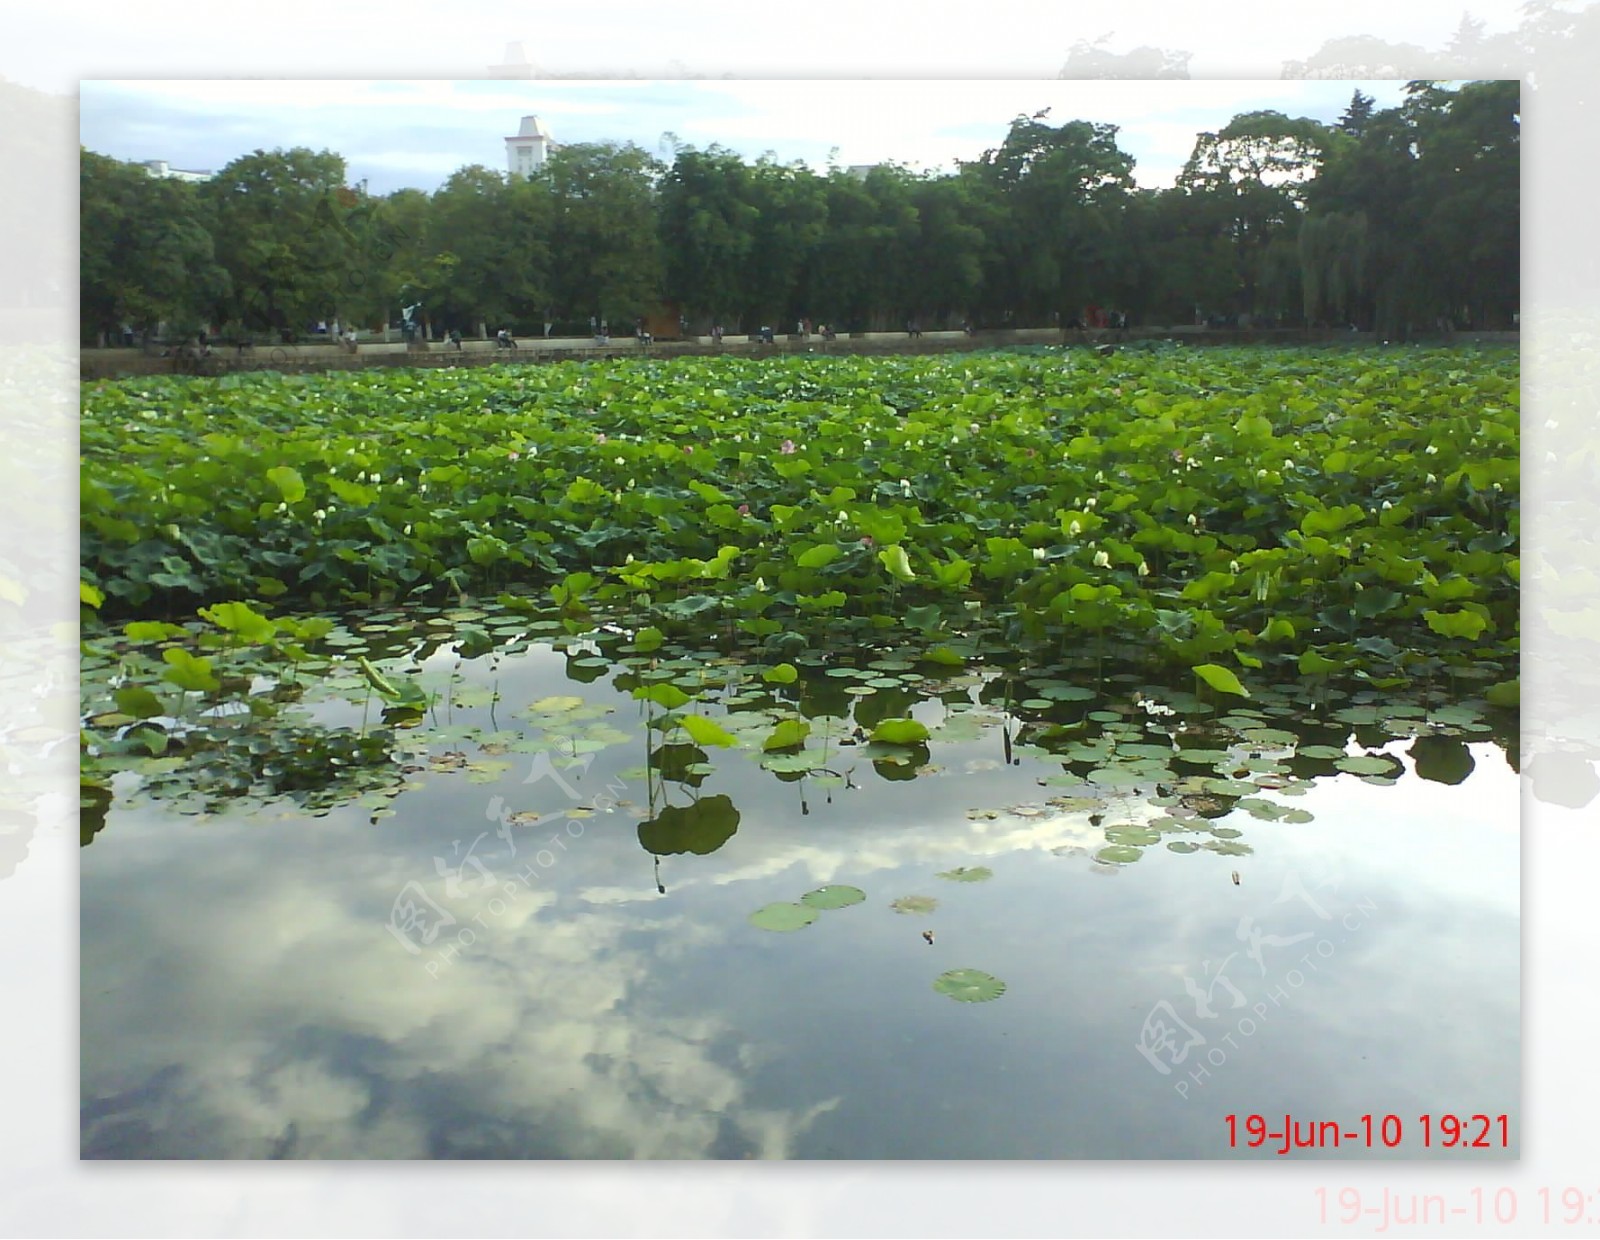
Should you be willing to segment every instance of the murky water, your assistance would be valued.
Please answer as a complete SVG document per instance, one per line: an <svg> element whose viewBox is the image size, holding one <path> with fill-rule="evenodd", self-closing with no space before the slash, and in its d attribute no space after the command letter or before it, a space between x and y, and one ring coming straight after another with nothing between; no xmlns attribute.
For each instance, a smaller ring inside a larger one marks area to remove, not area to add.
<svg viewBox="0 0 1600 1240"><path fill-rule="evenodd" d="M1331 1120L1360 1139L1292 1155L1369 1157L1362 1117L1399 1116L1402 1155L1494 1158L1517 1154L1520 1082L1517 780L1504 747L1483 723L1414 719L1426 742L1324 718L1286 738L1278 716L1219 732L1219 709L1153 714L1127 685L1111 700L1044 699L1022 708L992 673L889 666L715 691L698 710L745 744L721 750L645 724L663 712L615 688L612 662L537 646L460 661L448 647L433 652L422 674L456 687L410 735L408 786L311 813L284 799L195 816L162 799L120 796L82 858L82 1153L89 1158L1140 1158L1272 1156L1228 1144L1228 1123ZM865 897L787 933L758 928L749 915L827 885L857 887ZM781 706L812 723L804 759L762 753L761 742ZM1443 1148L1441 1116L1508 1116L1483 1148ZM878 720L906 714L934 728L926 749L864 744ZM963 1002L934 986L952 970L981 970L1004 987ZM1393 781L1338 769L1331 751L1394 754ZM376 723L376 711L333 698L308 706L322 725ZM1175 766L1160 755L1174 733L1204 760ZM1107 828L1127 844L1132 863L1106 865Z"/></svg>

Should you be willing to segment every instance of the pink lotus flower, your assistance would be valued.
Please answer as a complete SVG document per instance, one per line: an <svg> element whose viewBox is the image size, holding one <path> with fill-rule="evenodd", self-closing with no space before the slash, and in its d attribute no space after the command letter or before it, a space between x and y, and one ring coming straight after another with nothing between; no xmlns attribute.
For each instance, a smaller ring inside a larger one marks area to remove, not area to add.
<svg viewBox="0 0 1600 1240"><path fill-rule="evenodd" d="M780 446L780 453L785 455L794 454L797 450L795 443L789 439L785 439Z"/></svg>
<svg viewBox="0 0 1600 1240"><path fill-rule="evenodd" d="M515 461L520 459L520 454L515 451L508 452L508 460Z"/></svg>
<svg viewBox="0 0 1600 1240"><path fill-rule="evenodd" d="M741 504L738 509L739 516L750 516L750 508L749 504Z"/></svg>
<svg viewBox="0 0 1600 1240"><path fill-rule="evenodd" d="M596 442L602 444L607 442L607 436L603 433L596 433Z"/></svg>

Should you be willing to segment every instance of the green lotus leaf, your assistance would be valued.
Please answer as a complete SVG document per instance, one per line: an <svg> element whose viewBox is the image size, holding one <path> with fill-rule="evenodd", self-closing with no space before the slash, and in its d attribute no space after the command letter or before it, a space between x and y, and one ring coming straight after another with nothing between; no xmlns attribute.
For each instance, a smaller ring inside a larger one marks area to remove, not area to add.
<svg viewBox="0 0 1600 1240"><path fill-rule="evenodd" d="M984 881L992 877L993 871L987 867L970 867L961 866L945 872L940 872L937 876L944 879L961 882L977 882Z"/></svg>
<svg viewBox="0 0 1600 1240"><path fill-rule="evenodd" d="M907 718L892 718L883 720L876 725L871 735L872 741L885 744L911 746L926 742L930 737L929 729L919 721Z"/></svg>
<svg viewBox="0 0 1600 1240"><path fill-rule="evenodd" d="M812 908L826 910L838 909L859 903L866 899L865 892L855 886L830 884L805 894L801 898L802 903Z"/></svg>
<svg viewBox="0 0 1600 1240"><path fill-rule="evenodd" d="M749 915L747 919L752 925L760 929L777 932L791 932L801 929L815 921L818 915L815 909L797 903L777 902L765 906Z"/></svg>
<svg viewBox="0 0 1600 1240"><path fill-rule="evenodd" d="M946 971L933 982L933 988L940 993L960 1002L985 1002L995 1000L1006 992L1006 983L986 972L969 968Z"/></svg>

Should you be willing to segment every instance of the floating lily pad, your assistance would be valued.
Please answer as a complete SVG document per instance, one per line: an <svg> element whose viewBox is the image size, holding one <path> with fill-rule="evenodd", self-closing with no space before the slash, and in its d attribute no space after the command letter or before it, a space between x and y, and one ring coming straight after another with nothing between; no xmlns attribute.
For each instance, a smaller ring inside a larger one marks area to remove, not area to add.
<svg viewBox="0 0 1600 1240"><path fill-rule="evenodd" d="M1391 758L1366 755L1341 757L1335 764L1339 769L1358 775L1386 775L1393 772L1395 764Z"/></svg>
<svg viewBox="0 0 1600 1240"><path fill-rule="evenodd" d="M582 697L558 695L542 698L532 703L528 708L529 714L561 714L577 710L583 706L585 701Z"/></svg>
<svg viewBox="0 0 1600 1240"><path fill-rule="evenodd" d="M933 988L940 993L960 1002L984 1002L994 1000L1006 992L1006 983L990 974L976 969L964 968L949 971L940 975L933 983Z"/></svg>
<svg viewBox="0 0 1600 1240"><path fill-rule="evenodd" d="M971 868L962 866L940 873L936 876L947 880L963 882L975 882L984 881L992 877L993 871L987 867L980 866Z"/></svg>
<svg viewBox="0 0 1600 1240"><path fill-rule="evenodd" d="M1169 850L1178 853L1191 853L1199 850L1199 845L1189 841L1177 840L1175 841L1169 841L1166 846Z"/></svg>
<svg viewBox="0 0 1600 1240"><path fill-rule="evenodd" d="M1105 837L1108 843L1141 846L1159 842L1160 831L1148 826L1122 824L1105 828Z"/></svg>
<svg viewBox="0 0 1600 1240"><path fill-rule="evenodd" d="M856 887L847 885L827 885L801 896L801 902L811 908L827 910L837 909L860 903L866 899L865 892Z"/></svg>
<svg viewBox="0 0 1600 1240"><path fill-rule="evenodd" d="M1110 845L1099 850L1095 855L1096 860L1111 864L1127 864L1138 861L1143 854L1141 848L1128 844L1119 843Z"/></svg>
<svg viewBox="0 0 1600 1240"><path fill-rule="evenodd" d="M798 903L778 902L766 906L749 915L748 921L757 928L778 932L789 932L798 930L814 922L818 914L814 909Z"/></svg>

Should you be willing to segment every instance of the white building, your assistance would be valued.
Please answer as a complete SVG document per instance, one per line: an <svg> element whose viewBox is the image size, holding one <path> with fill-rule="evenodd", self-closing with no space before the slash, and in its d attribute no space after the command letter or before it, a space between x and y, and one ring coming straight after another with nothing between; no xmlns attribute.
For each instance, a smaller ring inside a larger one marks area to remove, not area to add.
<svg viewBox="0 0 1600 1240"><path fill-rule="evenodd" d="M522 42L512 42L507 44L503 63L489 66L490 78L504 80L528 80L535 76L534 66L528 61Z"/></svg>
<svg viewBox="0 0 1600 1240"><path fill-rule="evenodd" d="M505 138L509 174L526 177L543 166L554 144L549 132L537 116L529 115L522 118L518 134Z"/></svg>
<svg viewBox="0 0 1600 1240"><path fill-rule="evenodd" d="M139 166L144 167L151 175L188 182L202 182L210 180L214 174L209 172L186 170L171 168L165 160L151 160L139 161Z"/></svg>

